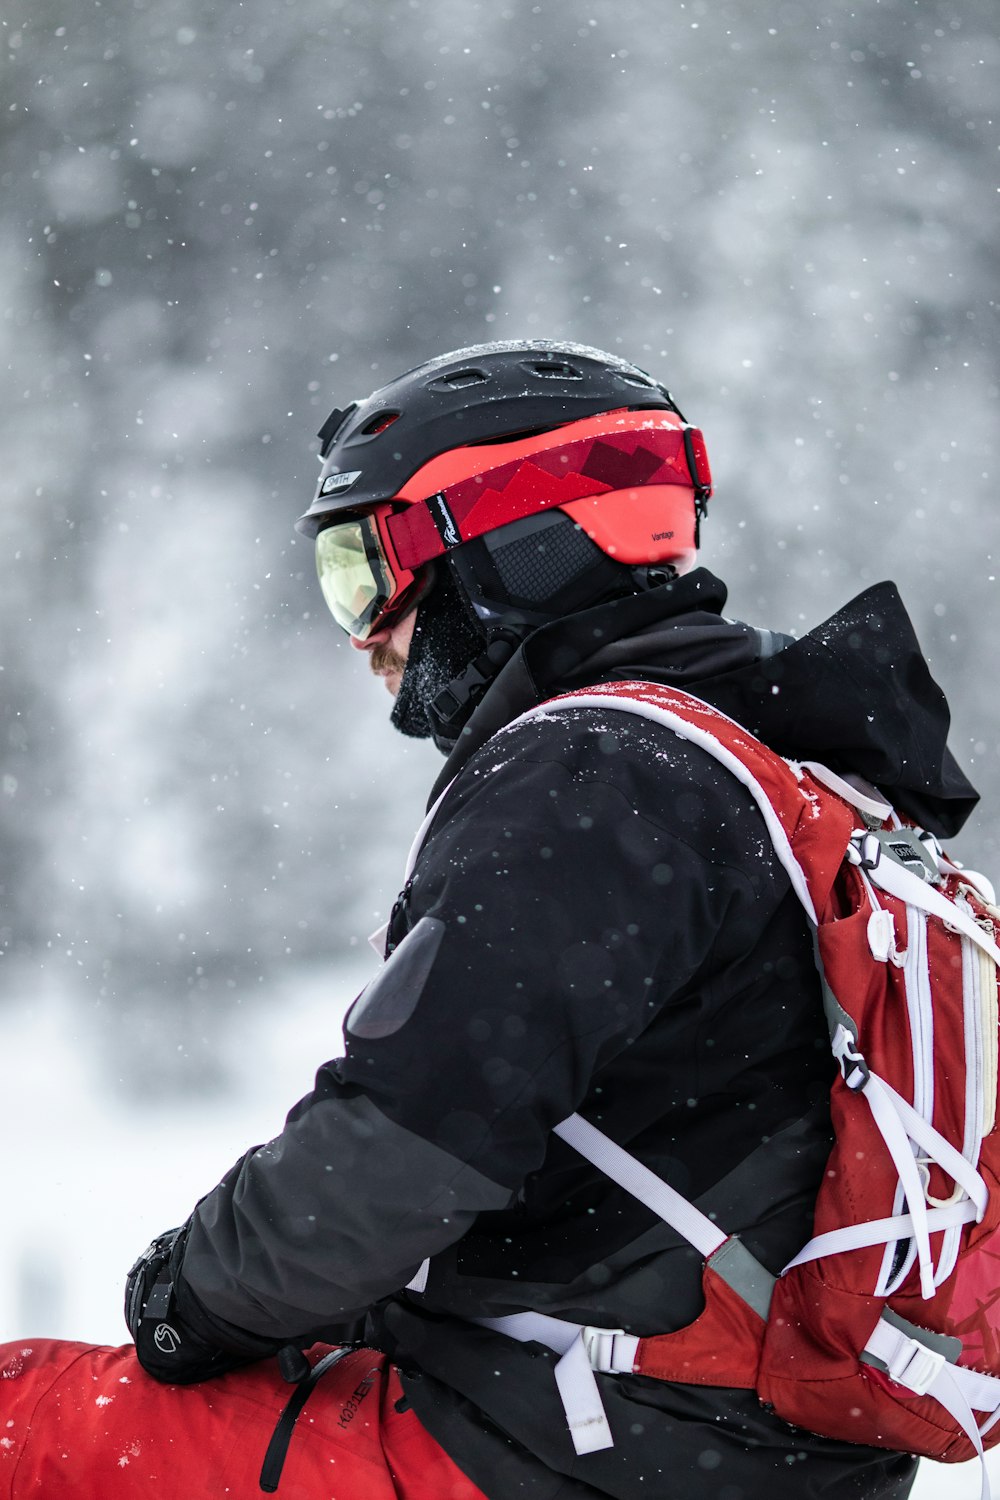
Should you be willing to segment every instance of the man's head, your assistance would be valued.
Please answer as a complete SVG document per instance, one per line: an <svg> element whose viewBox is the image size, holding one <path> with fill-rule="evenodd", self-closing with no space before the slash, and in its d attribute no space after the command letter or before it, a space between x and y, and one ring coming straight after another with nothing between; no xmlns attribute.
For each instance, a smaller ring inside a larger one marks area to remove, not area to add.
<svg viewBox="0 0 1000 1500"><path fill-rule="evenodd" d="M398 693L394 722L406 732L449 741L519 641L539 625L599 602L650 587L691 566L711 481L701 433L688 426L666 389L636 367L614 356L570 343L531 341L476 346L445 355L408 372L362 401L332 413L321 430L323 466L316 498L297 528L316 540L320 580L333 615L358 643L372 642L371 663ZM391 637L418 605L402 652ZM409 665L388 671L387 645Z"/></svg>

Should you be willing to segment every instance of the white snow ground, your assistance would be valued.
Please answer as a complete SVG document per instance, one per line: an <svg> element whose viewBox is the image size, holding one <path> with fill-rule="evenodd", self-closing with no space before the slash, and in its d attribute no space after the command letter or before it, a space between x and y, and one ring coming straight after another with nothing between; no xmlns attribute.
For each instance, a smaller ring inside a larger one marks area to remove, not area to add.
<svg viewBox="0 0 1000 1500"><path fill-rule="evenodd" d="M317 975L246 1017L233 1044L254 1084L220 1100L159 1104L137 1111L96 1084L92 1047L65 996L45 995L6 1013L0 1071L0 1098L7 1129L3 1168L4 1231L0 1237L0 1341L43 1335L117 1344L126 1338L121 1309L123 1278L134 1257L157 1232L182 1220L194 1203L248 1146L276 1134L290 1105L310 1088L316 1065L340 1050L340 1023L343 1011L371 973L371 963L359 954L349 966ZM980 1500L979 1465L946 1466L923 1463L912 1500ZM994 1494L1000 1497L1000 1450L988 1460Z"/></svg>

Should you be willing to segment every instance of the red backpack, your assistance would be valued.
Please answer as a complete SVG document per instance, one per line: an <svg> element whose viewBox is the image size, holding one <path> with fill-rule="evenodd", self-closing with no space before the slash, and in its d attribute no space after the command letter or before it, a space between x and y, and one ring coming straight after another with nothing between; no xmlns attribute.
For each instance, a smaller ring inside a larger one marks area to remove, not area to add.
<svg viewBox="0 0 1000 1500"><path fill-rule="evenodd" d="M818 764L788 762L728 717L687 693L638 680L565 695L523 717L561 706L624 710L654 720L709 752L751 792L764 818L774 849L814 927L833 1049L839 1068L830 1096L835 1141L815 1208L814 1237L775 1280L740 1244L579 1115L562 1122L555 1132L660 1215L704 1254L704 1311L693 1324L674 1333L640 1338L615 1330L584 1328L531 1312L485 1322L515 1338L545 1342L563 1355L555 1370L576 1450L583 1453L612 1444L593 1372L642 1374L676 1382L753 1389L782 1419L825 1437L962 1462L1000 1440L1000 1137L997 1128L999 913L990 883L947 860L933 837L903 824L871 788L864 793Z"/></svg>

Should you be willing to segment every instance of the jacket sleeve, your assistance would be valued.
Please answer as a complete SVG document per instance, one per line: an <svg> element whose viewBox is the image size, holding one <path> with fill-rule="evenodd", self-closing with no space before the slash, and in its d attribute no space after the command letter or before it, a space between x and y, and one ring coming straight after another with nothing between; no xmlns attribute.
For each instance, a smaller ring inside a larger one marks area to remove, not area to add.
<svg viewBox="0 0 1000 1500"><path fill-rule="evenodd" d="M603 735L569 713L508 730L470 762L449 795L420 856L408 898L409 933L347 1016L345 1057L320 1068L314 1091L293 1109L280 1136L247 1155L194 1212L182 1271L187 1283L209 1313L256 1334L290 1337L357 1317L365 1308L405 1286L422 1261L461 1238L478 1214L509 1206L526 1177L543 1164L552 1127L581 1104L603 1063L618 1053L698 974L723 928L736 942L757 897L746 851L760 847L760 818L742 795L734 813L733 783L693 746L649 745L649 725Z"/></svg>

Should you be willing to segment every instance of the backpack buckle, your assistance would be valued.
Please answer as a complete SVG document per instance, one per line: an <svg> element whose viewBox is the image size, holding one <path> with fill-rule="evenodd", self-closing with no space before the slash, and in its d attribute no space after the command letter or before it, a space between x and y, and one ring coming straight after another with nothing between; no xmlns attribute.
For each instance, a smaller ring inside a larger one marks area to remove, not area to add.
<svg viewBox="0 0 1000 1500"><path fill-rule="evenodd" d="M831 1041L831 1049L840 1066L844 1083L852 1092L862 1092L870 1080L870 1073L863 1055L858 1048L856 1035L842 1023L839 1023Z"/></svg>
<svg viewBox="0 0 1000 1500"><path fill-rule="evenodd" d="M638 1337L626 1334L624 1329L610 1329L588 1325L582 1329L582 1340L592 1369L599 1373L633 1373L638 1341Z"/></svg>
<svg viewBox="0 0 1000 1500"><path fill-rule="evenodd" d="M947 1361L944 1355L913 1339L904 1339L887 1367L889 1377L916 1394L923 1395L930 1390Z"/></svg>
<svg viewBox="0 0 1000 1500"><path fill-rule="evenodd" d="M882 854L882 844L874 831L859 830L852 837L845 852L850 863L866 871L872 871L878 867Z"/></svg>
<svg viewBox="0 0 1000 1500"><path fill-rule="evenodd" d="M941 848L934 835L912 828L902 828L897 830L859 831L853 835L846 851L849 862L867 872L875 872L883 855L929 884L938 884L940 879Z"/></svg>

